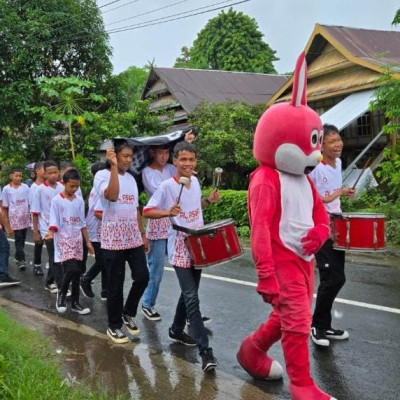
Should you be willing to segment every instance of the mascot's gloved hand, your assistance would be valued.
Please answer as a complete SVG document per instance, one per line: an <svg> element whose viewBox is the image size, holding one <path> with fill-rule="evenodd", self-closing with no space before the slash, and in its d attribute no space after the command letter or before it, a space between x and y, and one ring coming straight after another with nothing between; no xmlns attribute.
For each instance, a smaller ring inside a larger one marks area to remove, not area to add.
<svg viewBox="0 0 400 400"><path fill-rule="evenodd" d="M256 291L263 297L263 301L274 306L278 303L279 295L279 284L274 275L270 275L269 277L265 278L259 280Z"/></svg>
<svg viewBox="0 0 400 400"><path fill-rule="evenodd" d="M301 240L304 255L309 256L316 253L322 246L329 237L330 233L329 227L324 225L319 225L312 228L308 231L306 236L304 236Z"/></svg>

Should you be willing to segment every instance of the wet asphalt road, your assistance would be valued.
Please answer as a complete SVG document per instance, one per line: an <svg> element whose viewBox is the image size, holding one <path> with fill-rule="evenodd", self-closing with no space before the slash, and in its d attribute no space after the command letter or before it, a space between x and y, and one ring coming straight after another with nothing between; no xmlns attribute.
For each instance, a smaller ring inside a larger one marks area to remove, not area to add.
<svg viewBox="0 0 400 400"><path fill-rule="evenodd" d="M150 322L138 312L138 324L141 331L133 358L129 362L139 364L144 371L150 368L153 382L163 370L164 376L158 385L164 389L156 395L146 395L147 391L139 387L149 380L140 374L129 372L125 366L123 385L128 385L130 393L138 394L147 399L182 399L186 398L217 399L264 399L268 400L289 399L287 375L281 382L273 383L254 381L236 362L236 352L242 339L256 328L266 318L271 308L263 302L254 289L256 278L249 251L243 257L227 264L203 270L200 293L202 313L214 319L208 326L211 345L219 363L215 381L203 377L196 349L170 343L166 334L180 293L174 272L168 267L165 272L158 300L157 309L163 317L161 322ZM347 263L347 282L334 306L334 327L348 329L351 340L333 343L328 349L319 350L310 342L312 373L320 387L341 400L400 400L400 270L397 266L359 265L355 263ZM44 277L34 277L31 265L24 271L19 271L11 261L10 273L24 281L20 287L0 289L0 296L38 309L55 313L55 296L44 291ZM81 316L68 312L62 317L89 326L102 333L107 329L106 306L99 298L100 282L96 280L93 287L97 297L93 299L82 298L82 303L92 308L92 314ZM120 367L121 346L109 346L106 342L105 346L113 356L108 366L110 371ZM166 373L170 379L186 376L178 388L169 393L169 386L164 386ZM278 342L271 350L271 355L284 365L281 347ZM32 246L26 244L27 260L32 259ZM44 250L43 261L47 258ZM89 257L88 266L93 261ZM130 279L126 283L127 290Z"/></svg>

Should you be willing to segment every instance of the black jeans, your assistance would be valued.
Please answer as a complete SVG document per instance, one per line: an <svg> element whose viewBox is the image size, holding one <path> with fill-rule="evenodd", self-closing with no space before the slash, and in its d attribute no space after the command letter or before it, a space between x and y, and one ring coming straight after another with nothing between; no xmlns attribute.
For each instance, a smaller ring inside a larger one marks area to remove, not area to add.
<svg viewBox="0 0 400 400"><path fill-rule="evenodd" d="M43 244L43 240L41 243L35 243L34 246L34 265L41 265L41 260Z"/></svg>
<svg viewBox="0 0 400 400"><path fill-rule="evenodd" d="M88 281L88 282L92 282L101 271L101 292L106 294L107 290L107 271L105 266L103 253L100 242L92 242L93 247L94 249L95 261L94 263L82 278Z"/></svg>
<svg viewBox="0 0 400 400"><path fill-rule="evenodd" d="M333 241L329 238L328 240L316 255L317 267L319 271L320 279L320 284L318 288L315 308L313 318L312 326L324 330L330 329L332 320L331 312L334 300L345 283L346 280L344 268L345 264L345 251L337 250L333 248Z"/></svg>
<svg viewBox="0 0 400 400"><path fill-rule="evenodd" d="M49 263L49 268L46 279L46 285L52 284L54 282L56 283L58 288L61 288L63 281L63 271L62 264L54 262L54 243L53 239L49 240L45 240L48 255Z"/></svg>
<svg viewBox="0 0 400 400"><path fill-rule="evenodd" d="M16 230L14 231L15 245L15 259L18 261L25 261L25 256L24 249L27 231L27 229L22 229L20 230Z"/></svg>
<svg viewBox="0 0 400 400"><path fill-rule="evenodd" d="M83 271L83 264L81 260L72 259L63 262L62 265L64 273L63 276L63 280L60 292L66 296L70 283L71 285L71 301L74 303L79 303L79 290L80 276Z"/></svg>
<svg viewBox="0 0 400 400"><path fill-rule="evenodd" d="M199 349L200 354L209 348L209 342L200 311L200 304L198 294L201 276L201 269L189 268L183 268L174 266L175 271L177 276L181 291L171 329L175 333L181 333L185 327L187 318L190 320L192 333Z"/></svg>
<svg viewBox="0 0 400 400"><path fill-rule="evenodd" d="M125 313L133 317L137 316L136 315L139 302L147 286L149 279L149 275L144 248L144 246L122 250L109 250L103 249L104 260L108 273L107 298L108 326L113 329L121 328L122 324L122 314ZM131 271L132 283L125 305L123 303L123 294L125 275L125 264L127 261Z"/></svg>

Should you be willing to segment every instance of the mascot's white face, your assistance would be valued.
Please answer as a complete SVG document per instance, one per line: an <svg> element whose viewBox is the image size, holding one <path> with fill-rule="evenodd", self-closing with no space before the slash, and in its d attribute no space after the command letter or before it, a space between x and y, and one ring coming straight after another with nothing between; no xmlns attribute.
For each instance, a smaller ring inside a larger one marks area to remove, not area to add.
<svg viewBox="0 0 400 400"><path fill-rule="evenodd" d="M289 103L281 103L272 106L263 114L258 123L254 138L254 157L262 164L281 171L299 175L308 173L323 159L320 151L323 137L322 123L317 113L306 105L305 91L306 87L306 65L304 52L297 61L294 78L293 91L293 100Z"/></svg>

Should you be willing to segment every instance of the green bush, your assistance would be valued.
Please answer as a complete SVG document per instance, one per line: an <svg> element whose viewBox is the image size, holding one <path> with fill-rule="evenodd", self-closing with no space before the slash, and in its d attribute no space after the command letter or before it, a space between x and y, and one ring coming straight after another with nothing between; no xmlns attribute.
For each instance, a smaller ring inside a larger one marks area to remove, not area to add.
<svg viewBox="0 0 400 400"><path fill-rule="evenodd" d="M214 222L225 219L232 218L238 228L239 235L242 237L249 237L250 233L247 209L247 191L243 190L238 191L232 190L220 190L221 196L221 200L216 204L210 205L203 210L204 219L206 223L210 222ZM212 189L208 188L203 190L203 196L208 196Z"/></svg>

